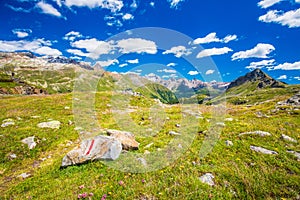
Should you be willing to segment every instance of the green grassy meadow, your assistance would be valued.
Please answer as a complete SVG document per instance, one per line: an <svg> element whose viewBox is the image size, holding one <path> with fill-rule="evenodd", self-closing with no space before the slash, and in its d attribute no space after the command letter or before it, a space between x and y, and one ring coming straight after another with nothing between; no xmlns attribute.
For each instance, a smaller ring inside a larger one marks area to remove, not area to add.
<svg viewBox="0 0 300 200"><path fill-rule="evenodd" d="M88 199L101 199L105 194L110 199L245 199L295 199L300 198L300 165L295 156L287 152L287 150L300 151L300 122L299 111L283 110L272 112L277 102L289 98L295 90L290 92L279 92L266 102L252 106L227 104L225 118L233 118L233 121L225 121L225 126L222 130L219 139L211 152L205 158L200 158L199 153L203 142L207 136L210 125L212 106L199 105L198 109L202 114L197 123L197 131L187 133L193 136L193 142L178 159L161 169L145 173L137 173L123 172L115 169L100 161L88 163L78 166L72 166L62 169L60 167L62 159L67 152L80 144L79 135L75 129L74 119L72 108L72 94L57 94L42 96L0 96L0 122L9 118L14 119L15 125L0 128L0 199L77 199L78 194L87 193L93 193ZM147 151L153 153L163 150L176 137L168 134L171 130L176 131L180 130L174 125L182 122L185 117L182 113L181 105L176 105L164 107L165 115L168 119L157 132L144 136L136 134L136 139L140 144L140 149L134 152L143 154ZM97 115L97 120L102 128L121 129L112 112L110 106L113 93L108 91L101 91L96 94L95 108ZM156 103L150 98L142 97L130 97L130 104L134 110L129 116L136 125L145 128L151 128L150 107ZM50 120L49 119L61 121L60 129L42 129L37 127L38 123ZM278 152L278 155L266 155L250 150L250 145L259 146ZM199 177L208 172L214 175L215 186L206 185L200 181ZM38 145L30 151L20 140L33 135ZM237 136L242 132L253 131L257 130L270 132L272 136L261 137L254 135ZM297 140L299 143L292 143L281 139L281 134L285 134ZM19 175L26 172L31 175L23 180ZM256 117L258 111L270 117ZM226 146L225 140L231 140L234 146ZM10 154L16 154L16 158L11 158ZM64 109L67 105L71 109Z"/></svg>

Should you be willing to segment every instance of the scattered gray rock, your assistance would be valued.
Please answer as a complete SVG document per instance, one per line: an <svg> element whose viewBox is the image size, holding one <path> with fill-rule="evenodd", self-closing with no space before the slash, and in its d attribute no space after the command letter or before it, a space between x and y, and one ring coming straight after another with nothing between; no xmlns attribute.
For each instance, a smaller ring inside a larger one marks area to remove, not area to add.
<svg viewBox="0 0 300 200"><path fill-rule="evenodd" d="M211 186L214 186L215 185L214 180L213 182L214 177L211 173L207 173L205 174L200 177L199 178L201 182L207 184Z"/></svg>
<svg viewBox="0 0 300 200"><path fill-rule="evenodd" d="M233 146L233 142L229 140L225 141L226 146Z"/></svg>
<svg viewBox="0 0 300 200"><path fill-rule="evenodd" d="M17 120L21 121L23 119L20 117L16 117Z"/></svg>
<svg viewBox="0 0 300 200"><path fill-rule="evenodd" d="M147 163L145 159L143 158L137 158L137 159L143 166L147 166Z"/></svg>
<svg viewBox="0 0 300 200"><path fill-rule="evenodd" d="M4 128L5 127L11 126L16 124L15 123L12 119L5 119L7 120L3 120L3 124L0 126Z"/></svg>
<svg viewBox="0 0 300 200"><path fill-rule="evenodd" d="M150 151L146 150L144 152L145 155L152 153Z"/></svg>
<svg viewBox="0 0 300 200"><path fill-rule="evenodd" d="M28 137L22 140L21 142L28 145L28 148L31 149L35 148L36 144L35 140L34 142L34 137L36 136L30 136L32 137Z"/></svg>
<svg viewBox="0 0 300 200"><path fill-rule="evenodd" d="M12 159L13 159L17 158L16 154L11 154L8 156Z"/></svg>
<svg viewBox="0 0 300 200"><path fill-rule="evenodd" d="M297 143L297 140L294 139L284 134L282 134L281 137L283 140L295 143Z"/></svg>
<svg viewBox="0 0 300 200"><path fill-rule="evenodd" d="M149 148L155 143L151 143L147 145L146 144L145 148Z"/></svg>
<svg viewBox="0 0 300 200"><path fill-rule="evenodd" d="M217 122L216 125L218 126L225 127L226 126L224 122Z"/></svg>
<svg viewBox="0 0 300 200"><path fill-rule="evenodd" d="M262 118L263 117L268 118L270 117L266 115L259 111L255 113L258 118Z"/></svg>
<svg viewBox="0 0 300 200"><path fill-rule="evenodd" d="M179 124L174 125L178 128L180 128L182 126Z"/></svg>
<svg viewBox="0 0 300 200"><path fill-rule="evenodd" d="M40 116L31 116L31 118L36 119L42 117Z"/></svg>
<svg viewBox="0 0 300 200"><path fill-rule="evenodd" d="M130 132L115 130L109 129L105 131L107 132L107 134L112 137L121 142L122 146L124 150L130 150L132 149L137 150L139 147L139 143L135 140L135 136L131 133Z"/></svg>
<svg viewBox="0 0 300 200"><path fill-rule="evenodd" d="M88 161L101 160L116 160L119 156L122 150L122 145L119 141L112 137L100 135L93 138L87 139L82 141L80 147L78 147L67 153L67 155L63 158L61 167L64 167L72 165L80 164L84 163Z"/></svg>
<svg viewBox="0 0 300 200"><path fill-rule="evenodd" d="M251 132L247 132L239 134L239 136L248 135L258 135L263 137L267 136L271 136L272 135L268 132L262 131L255 131Z"/></svg>
<svg viewBox="0 0 300 200"><path fill-rule="evenodd" d="M80 131L84 129L81 127L75 127L74 130L76 131Z"/></svg>
<svg viewBox="0 0 300 200"><path fill-rule="evenodd" d="M287 151L287 152L292 154L296 156L298 161L300 161L300 153L293 151Z"/></svg>
<svg viewBox="0 0 300 200"><path fill-rule="evenodd" d="M233 118L227 118L224 120L229 122L233 121Z"/></svg>
<svg viewBox="0 0 300 200"><path fill-rule="evenodd" d="M181 135L181 134L174 131L169 131L169 134L172 135Z"/></svg>
<svg viewBox="0 0 300 200"><path fill-rule="evenodd" d="M54 120L52 121L39 123L37 126L40 128L45 128L58 129L60 128L60 124L62 124L58 121Z"/></svg>
<svg viewBox="0 0 300 200"><path fill-rule="evenodd" d="M250 149L257 152L265 154L279 154L277 152L270 150L260 147L254 146L250 146Z"/></svg>
<svg viewBox="0 0 300 200"><path fill-rule="evenodd" d="M18 176L19 177L20 177L24 179L32 175L27 173L23 173Z"/></svg>

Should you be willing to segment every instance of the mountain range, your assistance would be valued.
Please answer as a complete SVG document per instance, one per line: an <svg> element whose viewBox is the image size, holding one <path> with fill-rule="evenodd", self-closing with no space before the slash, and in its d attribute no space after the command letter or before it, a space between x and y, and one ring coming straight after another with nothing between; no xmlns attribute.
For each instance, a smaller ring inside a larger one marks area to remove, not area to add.
<svg viewBox="0 0 300 200"><path fill-rule="evenodd" d="M116 84L124 85L124 82L120 82L121 79L126 79L126 85L121 90L130 90L137 91L152 98L157 98L166 103L176 103L178 100L190 102L191 99L201 102L210 100L216 97L222 96L225 91L228 96L244 95L257 89L272 88L284 88L287 84L274 79L258 68L238 78L230 83L224 82L205 82L195 79L190 80L183 78L178 79L172 78L168 79L164 79L154 74L150 74L145 76L140 76L134 73L120 74L104 71L102 67L97 64L93 67L86 63L63 57L37 57L33 54L29 52L22 52L18 53L0 53L0 64L1 68L0 75L0 94L47 94L71 92L73 88L76 77L76 72L82 70L90 71L92 73L95 71L100 72L100 76L98 86L99 90L110 90L114 89Z"/></svg>

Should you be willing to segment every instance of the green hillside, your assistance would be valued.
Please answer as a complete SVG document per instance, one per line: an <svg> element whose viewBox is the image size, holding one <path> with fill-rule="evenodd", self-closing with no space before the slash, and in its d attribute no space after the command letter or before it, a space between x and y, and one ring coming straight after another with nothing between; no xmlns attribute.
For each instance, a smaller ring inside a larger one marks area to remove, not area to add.
<svg viewBox="0 0 300 200"><path fill-rule="evenodd" d="M150 83L144 86L137 89L136 91L147 97L158 99L163 103L170 104L175 104L179 102L175 94L171 91L160 84Z"/></svg>

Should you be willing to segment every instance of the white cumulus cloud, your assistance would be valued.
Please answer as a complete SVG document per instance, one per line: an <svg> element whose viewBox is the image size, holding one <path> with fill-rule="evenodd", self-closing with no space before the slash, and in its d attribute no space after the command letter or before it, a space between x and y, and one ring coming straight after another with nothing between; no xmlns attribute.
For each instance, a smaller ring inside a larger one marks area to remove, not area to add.
<svg viewBox="0 0 300 200"><path fill-rule="evenodd" d="M85 53L78 49L67 49L66 51L71 54L78 55L76 56L88 57L88 53Z"/></svg>
<svg viewBox="0 0 300 200"><path fill-rule="evenodd" d="M197 75L200 73L197 71L189 71L188 74L192 76Z"/></svg>
<svg viewBox="0 0 300 200"><path fill-rule="evenodd" d="M269 69L278 70L300 70L300 61L292 63L287 63L287 62L283 64L278 65L271 68Z"/></svg>
<svg viewBox="0 0 300 200"><path fill-rule="evenodd" d="M263 8L267 8L273 6L273 5L278 3L282 1L283 0L261 0L258 4L259 7Z"/></svg>
<svg viewBox="0 0 300 200"><path fill-rule="evenodd" d="M37 3L36 6L37 7L41 10L42 13L52 15L58 17L62 17L61 13L55 8L50 4L46 3L42 1L41 1Z"/></svg>
<svg viewBox="0 0 300 200"><path fill-rule="evenodd" d="M251 70L259 68L260 69L265 67L272 66L275 64L275 60L273 59L269 60L264 60L257 62L251 62L249 66L245 67L248 69L252 69Z"/></svg>
<svg viewBox="0 0 300 200"><path fill-rule="evenodd" d="M185 55L186 56L191 54L192 53L191 50L186 48L187 47L181 46L177 46L173 47L170 49L163 52L164 56L166 54L174 54L175 56L175 57L179 58Z"/></svg>
<svg viewBox="0 0 300 200"><path fill-rule="evenodd" d="M19 38L24 38L29 36L32 32L32 30L30 29L14 29L12 30L13 34L14 34Z"/></svg>
<svg viewBox="0 0 300 200"><path fill-rule="evenodd" d="M117 41L117 45L119 49L120 52L126 54L132 53L136 53L140 54L142 53L155 54L157 53L157 46L154 41L147 40L140 38L130 38L128 39L124 39Z"/></svg>
<svg viewBox="0 0 300 200"><path fill-rule="evenodd" d="M224 48L217 48L207 49L200 51L196 57L198 58L209 57L207 56L221 55L226 54L232 51L233 51L233 50L227 47L222 47Z"/></svg>
<svg viewBox="0 0 300 200"><path fill-rule="evenodd" d="M287 75L282 75L280 76L276 79L283 80L287 79Z"/></svg>
<svg viewBox="0 0 300 200"><path fill-rule="evenodd" d="M126 60L127 63L134 64L138 64L139 63L139 59L135 59L133 60Z"/></svg>
<svg viewBox="0 0 300 200"><path fill-rule="evenodd" d="M122 0L65 0L64 4L69 7L75 6L80 7L87 7L91 9L98 7L105 9L107 9L114 13L115 13L121 10L124 5Z"/></svg>
<svg viewBox="0 0 300 200"><path fill-rule="evenodd" d="M193 41L193 44L205 44L214 42L218 42L227 43L234 40L237 40L237 36L235 35L227 35L225 38L221 39L217 37L216 32L213 32L209 34L202 38L198 38Z"/></svg>
<svg viewBox="0 0 300 200"><path fill-rule="evenodd" d="M296 10L286 11L288 12L286 12L274 10L268 11L267 14L264 15L259 17L259 21L261 21L267 23L277 23L282 25L283 26L288 26L289 28L293 28L300 27L300 8Z"/></svg>
<svg viewBox="0 0 300 200"><path fill-rule="evenodd" d="M109 59L111 60L102 61L98 61L95 63L100 64L101 67L107 67L112 65L119 64L119 61L116 59Z"/></svg>
<svg viewBox="0 0 300 200"><path fill-rule="evenodd" d="M128 13L126 13L126 14L122 16L122 18L124 21L127 20L133 20L134 18L134 16L132 14Z"/></svg>
<svg viewBox="0 0 300 200"><path fill-rule="evenodd" d="M170 8L174 8L177 9L179 4L182 2L186 1L184 0L168 0L168 1L170 4Z"/></svg>
<svg viewBox="0 0 300 200"><path fill-rule="evenodd" d="M65 35L63 38L65 40L74 41L75 39L83 37L83 35L79 32L75 31L71 31L66 34Z"/></svg>
<svg viewBox="0 0 300 200"><path fill-rule="evenodd" d="M208 75L212 74L216 71L214 70L210 70L212 69L208 70L207 70L205 74Z"/></svg>
<svg viewBox="0 0 300 200"><path fill-rule="evenodd" d="M15 41L6 41L0 40L0 51L10 52L19 51L30 51L41 55L58 56L63 54L58 50L50 47L52 45L51 41L43 39L36 39L32 41L23 40Z"/></svg>
<svg viewBox="0 0 300 200"><path fill-rule="evenodd" d="M174 63L170 63L166 65L168 66L166 67L174 67L178 64Z"/></svg>
<svg viewBox="0 0 300 200"><path fill-rule="evenodd" d="M172 74L176 73L176 70L168 69L160 69L162 70L157 70L157 72L163 73L161 72L168 73L172 73Z"/></svg>
<svg viewBox="0 0 300 200"><path fill-rule="evenodd" d="M108 42L102 41L100 41L94 38L90 38L92 39L87 39L75 41L76 42L71 42L71 46L76 48L83 49L84 49L88 52L87 56L91 58L96 59L100 57L102 55L109 54L114 48L112 44Z"/></svg>
<svg viewBox="0 0 300 200"><path fill-rule="evenodd" d="M269 44L259 43L252 49L244 51L237 52L232 55L232 60L242 59L249 58L266 58L270 57L268 55L275 50L275 47L273 45Z"/></svg>
<svg viewBox="0 0 300 200"><path fill-rule="evenodd" d="M120 64L119 67L121 67L121 68L129 65L126 63L122 63L124 64Z"/></svg>

